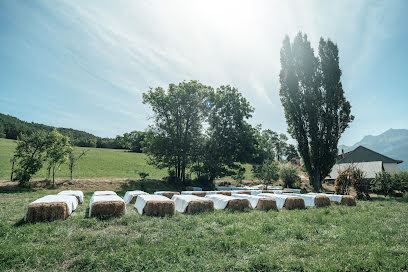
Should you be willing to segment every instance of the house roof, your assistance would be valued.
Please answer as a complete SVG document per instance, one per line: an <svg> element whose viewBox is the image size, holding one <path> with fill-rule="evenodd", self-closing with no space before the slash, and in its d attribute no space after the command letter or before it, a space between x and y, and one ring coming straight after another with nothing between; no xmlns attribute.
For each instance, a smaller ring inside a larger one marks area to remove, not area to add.
<svg viewBox="0 0 408 272"><path fill-rule="evenodd" d="M332 169L330 174L325 178L328 179L335 179L338 177L339 173L345 170L350 167L358 168L364 172L364 177L370 179L375 178L376 174L382 171L383 169L383 162L381 161L374 161L370 162L348 163L335 164Z"/></svg>
<svg viewBox="0 0 408 272"><path fill-rule="evenodd" d="M404 162L402 161L393 159L374 151L362 146L358 146L357 148L352 151L345 154L344 158L340 158L337 162L337 164L347 163L351 163L370 162L380 161L384 163L396 163L398 164Z"/></svg>

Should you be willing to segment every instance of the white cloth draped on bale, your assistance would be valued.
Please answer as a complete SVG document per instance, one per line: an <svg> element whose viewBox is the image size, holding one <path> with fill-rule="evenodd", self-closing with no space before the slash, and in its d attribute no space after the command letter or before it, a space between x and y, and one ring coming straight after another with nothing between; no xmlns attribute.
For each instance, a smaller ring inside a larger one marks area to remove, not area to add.
<svg viewBox="0 0 408 272"><path fill-rule="evenodd" d="M110 195L117 195L115 192L111 191L95 191L92 196L92 197L95 196Z"/></svg>
<svg viewBox="0 0 408 272"><path fill-rule="evenodd" d="M72 196L79 197L80 204L81 203L83 203L84 199L84 195L82 191L76 190L65 190L60 192L59 191L58 195L68 195Z"/></svg>
<svg viewBox="0 0 408 272"><path fill-rule="evenodd" d="M234 196L229 196L221 194L213 194L209 195L207 194L205 198L208 199L213 200L215 209L225 209L228 204L230 200L238 199L242 199Z"/></svg>
<svg viewBox="0 0 408 272"><path fill-rule="evenodd" d="M67 208L68 215L72 215L70 214L76 209L78 205L78 201L76 197L75 196L63 195L47 195L32 202L28 205L35 204L42 204L61 203L65 203ZM25 214L24 221L27 217L28 207Z"/></svg>
<svg viewBox="0 0 408 272"><path fill-rule="evenodd" d="M175 210L179 212L184 213L190 202L195 201L207 201L210 199L206 199L206 198L193 195L175 195L172 197L172 201L174 201L175 205Z"/></svg>
<svg viewBox="0 0 408 272"><path fill-rule="evenodd" d="M148 202L151 201L168 201L173 202L172 200L164 196L160 195L139 195L134 206L137 209L138 213L142 215L143 214L143 210Z"/></svg>
<svg viewBox="0 0 408 272"><path fill-rule="evenodd" d="M255 195L239 194L234 194L231 196L243 199L247 199L250 203L252 208L256 208L258 204L259 199L263 198Z"/></svg>
<svg viewBox="0 0 408 272"><path fill-rule="evenodd" d="M251 195L257 196L258 195L262 193L262 190L251 190Z"/></svg>
<svg viewBox="0 0 408 272"><path fill-rule="evenodd" d="M292 194L289 196L294 196L299 197L303 199L304 199L305 205L307 207L314 207L315 205L315 199L317 195L300 194Z"/></svg>
<svg viewBox="0 0 408 272"><path fill-rule="evenodd" d="M319 193L309 193L306 195L316 195L327 196L330 200L331 201L339 203L341 203L342 197L344 196L340 195L331 194Z"/></svg>
<svg viewBox="0 0 408 272"><path fill-rule="evenodd" d="M122 198L115 194L116 195L93 195L90 200L89 207L89 217L91 217L92 213L92 206L94 203L113 202L122 202L125 204L124 200ZM126 205L122 205L124 206L124 215L126 212Z"/></svg>
<svg viewBox="0 0 408 272"><path fill-rule="evenodd" d="M138 196L141 195L147 195L149 194L143 191L137 190L133 191L128 191L125 193L124 200L126 204L129 204L133 198Z"/></svg>
<svg viewBox="0 0 408 272"><path fill-rule="evenodd" d="M271 198L276 200L277 208L282 209L284 205L287 198L295 197L292 195L287 195L281 194L261 193L263 194L259 194L258 197Z"/></svg>
<svg viewBox="0 0 408 272"><path fill-rule="evenodd" d="M183 191L182 190L181 195L192 195L194 193L200 192L198 191Z"/></svg>

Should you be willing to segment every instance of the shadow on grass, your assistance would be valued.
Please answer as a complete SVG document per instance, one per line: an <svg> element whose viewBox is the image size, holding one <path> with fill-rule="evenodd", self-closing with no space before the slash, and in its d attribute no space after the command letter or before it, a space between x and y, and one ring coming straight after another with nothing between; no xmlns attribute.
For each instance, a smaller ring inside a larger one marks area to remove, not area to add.
<svg viewBox="0 0 408 272"><path fill-rule="evenodd" d="M17 193L33 192L37 191L35 189L31 188L21 187L16 184L17 185L4 186L0 186L0 193L10 194Z"/></svg>

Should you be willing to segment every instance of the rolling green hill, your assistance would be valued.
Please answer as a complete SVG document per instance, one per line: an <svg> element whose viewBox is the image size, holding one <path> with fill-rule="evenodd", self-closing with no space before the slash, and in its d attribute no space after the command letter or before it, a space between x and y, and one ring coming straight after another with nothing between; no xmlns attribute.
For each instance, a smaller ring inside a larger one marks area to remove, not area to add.
<svg viewBox="0 0 408 272"><path fill-rule="evenodd" d="M75 151L88 150L87 155L78 162L73 174L73 178L139 178L138 172L148 172L150 179L160 179L168 174L166 169L158 169L147 163L147 156L142 153L136 153L118 149L96 148L74 147ZM12 158L17 142L14 140L0 138L0 179L4 180L10 178L11 168L10 158ZM64 164L56 174L56 178L67 178L70 176L68 165ZM245 176L247 180L253 179L253 175L250 165L245 164L246 172ZM44 167L33 178L45 178L47 174Z"/></svg>

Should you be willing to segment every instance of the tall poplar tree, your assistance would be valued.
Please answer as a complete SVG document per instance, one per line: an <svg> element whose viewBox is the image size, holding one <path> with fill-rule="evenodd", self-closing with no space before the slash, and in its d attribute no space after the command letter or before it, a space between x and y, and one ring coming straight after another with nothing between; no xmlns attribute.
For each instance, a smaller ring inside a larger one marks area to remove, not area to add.
<svg viewBox="0 0 408 272"><path fill-rule="evenodd" d="M298 142L298 150L304 161L305 167L309 175L310 181L315 191L320 191L324 179L329 173L334 164L338 152L337 148L339 139L349 124L354 118L351 114L351 106L345 97L341 82L341 70L339 66L338 46L331 41L320 38L318 56L316 57L306 35L299 33L291 44L289 37L285 37L281 51L280 92L281 101L283 105L289 133Z"/></svg>

